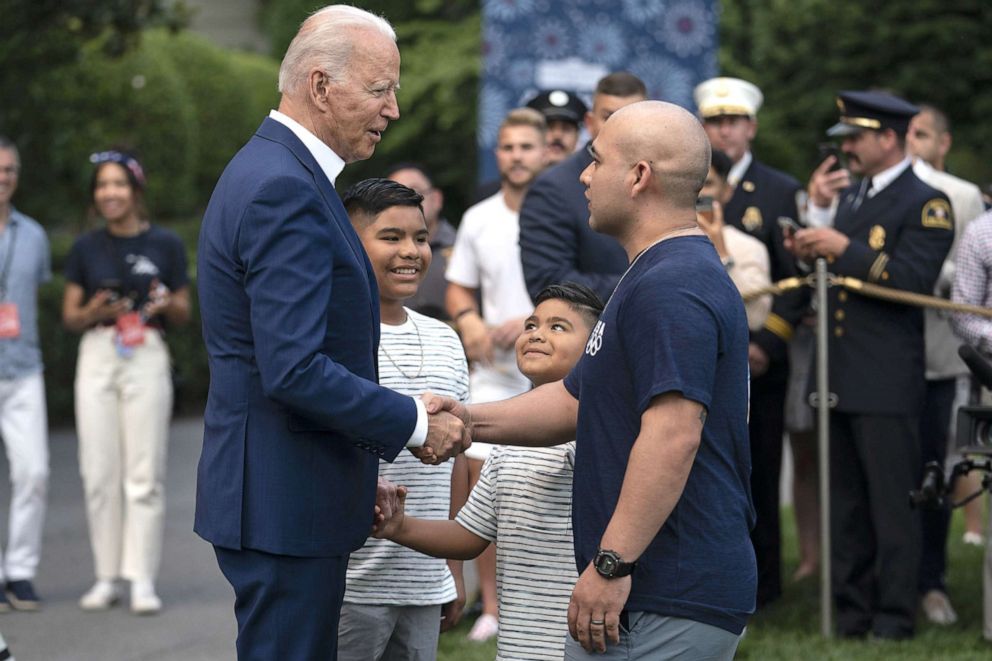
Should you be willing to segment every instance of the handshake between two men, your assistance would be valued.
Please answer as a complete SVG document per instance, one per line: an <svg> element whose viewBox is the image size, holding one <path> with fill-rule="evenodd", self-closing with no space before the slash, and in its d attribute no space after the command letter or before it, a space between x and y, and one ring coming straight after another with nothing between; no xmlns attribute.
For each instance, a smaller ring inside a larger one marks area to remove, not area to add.
<svg viewBox="0 0 992 661"><path fill-rule="evenodd" d="M465 451L471 444L471 424L468 409L456 401L426 392L421 397L427 409L428 417L428 431L424 445L410 449L412 454L425 464L433 465L441 463Z"/></svg>
<svg viewBox="0 0 992 661"><path fill-rule="evenodd" d="M434 465L442 463L465 451L471 444L471 419L467 408L456 401L427 392L421 398L426 407L428 415L428 431L424 446L409 449L423 464ZM407 490L381 477L378 480L373 527L373 534L382 533L379 529L382 524L388 522L394 517L400 499L405 497Z"/></svg>

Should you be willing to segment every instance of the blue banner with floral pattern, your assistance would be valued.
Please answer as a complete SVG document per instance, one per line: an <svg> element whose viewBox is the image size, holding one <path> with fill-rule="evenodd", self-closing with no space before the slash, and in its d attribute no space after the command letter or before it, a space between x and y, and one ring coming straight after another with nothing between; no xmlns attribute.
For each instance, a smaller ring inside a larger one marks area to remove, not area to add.
<svg viewBox="0 0 992 661"><path fill-rule="evenodd" d="M591 96L598 79L610 72L624 70L632 72L646 82L649 98L670 101L694 111L692 92L696 84L717 74L718 0L483 0L483 74L480 94L477 139L479 147L479 181L488 181L498 178L493 152L500 122L509 110L523 104L541 90L559 88L576 92L591 106Z"/></svg>

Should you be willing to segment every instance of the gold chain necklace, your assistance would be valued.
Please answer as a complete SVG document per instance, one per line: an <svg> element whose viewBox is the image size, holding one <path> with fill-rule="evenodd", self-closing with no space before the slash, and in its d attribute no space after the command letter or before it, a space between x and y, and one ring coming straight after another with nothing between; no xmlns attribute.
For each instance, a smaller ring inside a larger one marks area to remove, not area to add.
<svg viewBox="0 0 992 661"><path fill-rule="evenodd" d="M624 279L633 268L639 259L652 248L665 240L681 235L690 231L699 229L698 224L694 223L674 228L666 232L649 245L640 251L634 258L628 267L622 275L603 308L604 313L614 295L619 288Z"/></svg>
<svg viewBox="0 0 992 661"><path fill-rule="evenodd" d="M420 362L419 367L415 375L407 374L393 358L390 354L388 350L384 345L380 344L380 348L394 368L405 378L409 380L419 379L422 375L425 361L424 350L418 326L412 316L408 314L407 319L413 326L416 334L417 344L420 351Z"/></svg>

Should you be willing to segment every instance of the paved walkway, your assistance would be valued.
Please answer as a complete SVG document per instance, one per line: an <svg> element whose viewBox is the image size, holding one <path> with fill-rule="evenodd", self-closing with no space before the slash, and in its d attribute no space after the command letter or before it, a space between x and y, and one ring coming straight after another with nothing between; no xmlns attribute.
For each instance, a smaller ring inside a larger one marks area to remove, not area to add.
<svg viewBox="0 0 992 661"><path fill-rule="evenodd" d="M166 660L208 661L233 659L236 630L233 613L233 593L217 567L211 547L192 532L195 476L202 435L201 419L176 420L172 430L166 491L167 513L163 559L158 589L165 607L159 616L136 617L120 606L104 613L85 613L78 608L77 600L93 581L92 556L88 540L77 457L77 440L72 430L55 432L50 436L51 472L48 515L45 527L43 555L36 586L45 603L42 612L0 614L0 630L18 661L140 661ZM6 515L9 504L8 470L4 457L0 455L0 539L6 540Z"/></svg>

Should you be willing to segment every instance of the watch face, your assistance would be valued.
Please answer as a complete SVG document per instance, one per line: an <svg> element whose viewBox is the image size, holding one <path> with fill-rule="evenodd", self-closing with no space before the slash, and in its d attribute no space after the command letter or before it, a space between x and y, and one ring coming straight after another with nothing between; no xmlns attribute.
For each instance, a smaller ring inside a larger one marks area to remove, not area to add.
<svg viewBox="0 0 992 661"><path fill-rule="evenodd" d="M609 574L614 572L617 564L616 559L606 554L599 556L597 564L598 568L602 573Z"/></svg>

